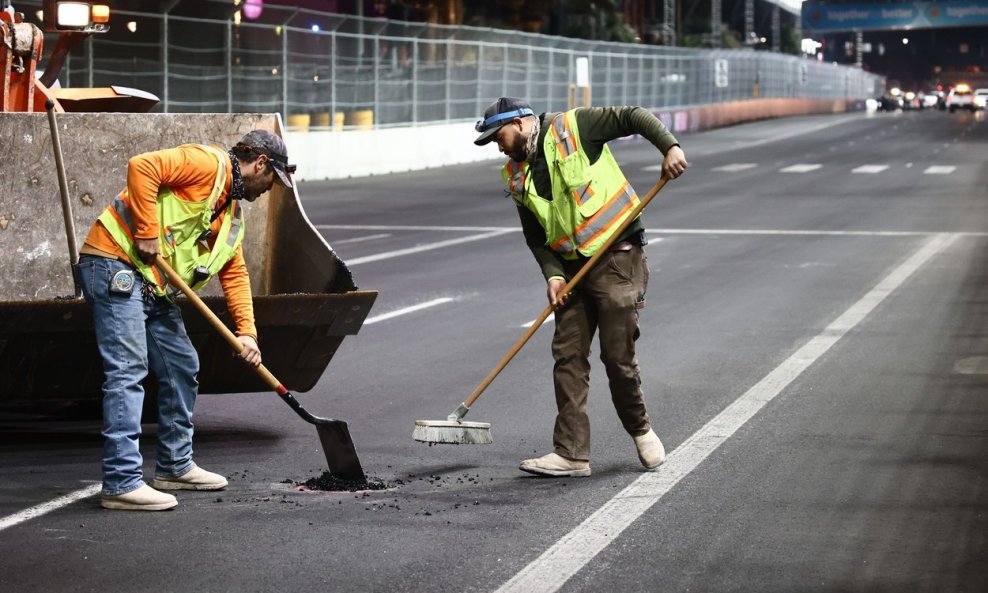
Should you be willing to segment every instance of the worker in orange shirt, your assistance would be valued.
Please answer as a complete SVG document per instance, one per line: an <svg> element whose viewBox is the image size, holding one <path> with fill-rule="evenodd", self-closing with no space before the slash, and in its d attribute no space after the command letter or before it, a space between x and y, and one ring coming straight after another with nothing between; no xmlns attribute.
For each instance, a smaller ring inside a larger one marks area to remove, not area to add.
<svg viewBox="0 0 988 593"><path fill-rule="evenodd" d="M277 182L290 188L294 166L288 164L286 146L279 136L264 130L252 130L229 151L213 146L191 144L135 156L128 161L127 186L100 215L84 242L76 274L93 312L96 339L104 367L103 400L103 480L101 505L108 509L161 511L178 505L174 495L160 490L220 490L228 484L224 477L198 467L192 460L192 414L197 394L199 361L172 296L177 292L153 263L157 257L164 258L193 289L199 289L214 276L218 276L243 349L240 355L251 366L262 363L254 321L250 283L241 245L244 231L241 200L253 202ZM150 368L158 379L158 439L156 471L151 487L144 482L139 442L144 391L141 384Z"/></svg>

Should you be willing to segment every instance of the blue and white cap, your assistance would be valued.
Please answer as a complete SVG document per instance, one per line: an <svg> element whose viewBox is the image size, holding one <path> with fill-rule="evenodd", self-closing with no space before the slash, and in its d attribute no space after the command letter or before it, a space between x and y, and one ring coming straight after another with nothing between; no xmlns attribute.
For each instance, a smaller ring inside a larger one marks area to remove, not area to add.
<svg viewBox="0 0 988 593"><path fill-rule="evenodd" d="M520 99L508 97L501 97L486 109L483 116L483 120L476 122L475 129L482 134L473 142L480 147L490 142L499 128L511 121L516 117L535 116L534 112L528 103Z"/></svg>

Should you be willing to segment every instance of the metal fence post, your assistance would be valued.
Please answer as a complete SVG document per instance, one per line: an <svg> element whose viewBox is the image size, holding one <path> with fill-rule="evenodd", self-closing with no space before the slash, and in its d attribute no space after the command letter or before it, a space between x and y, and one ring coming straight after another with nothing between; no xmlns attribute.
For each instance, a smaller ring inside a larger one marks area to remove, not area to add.
<svg viewBox="0 0 988 593"><path fill-rule="evenodd" d="M169 113L169 78L168 73L169 69L168 56L168 33L169 29L168 24L169 20L168 13L163 14L162 29L161 57L162 67L162 107L164 113Z"/></svg>
<svg viewBox="0 0 988 593"><path fill-rule="evenodd" d="M508 48L507 44L502 44L502 90L500 96L507 96L508 94L507 90L508 76Z"/></svg>
<svg viewBox="0 0 988 593"><path fill-rule="evenodd" d="M336 72L337 51L336 36L336 31L331 32L331 49L330 76L331 80L330 99L330 104L331 124L335 132L336 129L336 109L337 95Z"/></svg>
<svg viewBox="0 0 988 593"><path fill-rule="evenodd" d="M233 113L233 101L232 58L232 34L233 22L228 20L226 24L225 35L226 46L224 54L227 74L226 83L227 105L227 113Z"/></svg>
<svg viewBox="0 0 988 593"><path fill-rule="evenodd" d="M418 77L419 47L419 40L416 36L413 43L413 48L412 71L411 75L412 81L412 124L413 126L417 125L418 99L418 86L419 82Z"/></svg>
<svg viewBox="0 0 988 593"><path fill-rule="evenodd" d="M531 46L527 47L526 79L525 83L526 87L526 92L525 96L527 101L532 101L532 77L531 73L533 69L533 51Z"/></svg>
<svg viewBox="0 0 988 593"><path fill-rule="evenodd" d="M452 72L453 54L451 37L446 39L446 65L445 88L445 116L446 120L452 119L451 114L451 86Z"/></svg>
<svg viewBox="0 0 988 593"><path fill-rule="evenodd" d="M169 4L164 7L162 23L161 55L163 81L162 94L163 94L162 101L163 113L169 113L169 55L168 51L169 41L169 13L179 4L180 0L172 0ZM94 86L90 78L90 87Z"/></svg>
<svg viewBox="0 0 988 593"><path fill-rule="evenodd" d="M282 30L282 67L281 71L282 91L282 113L285 121L288 122L288 46L289 26L284 26Z"/></svg>
<svg viewBox="0 0 988 593"><path fill-rule="evenodd" d="M94 88L94 58L93 54L94 50L94 44L93 37L91 36L85 40L87 49L86 56L87 82L87 88Z"/></svg>
<svg viewBox="0 0 988 593"><path fill-rule="evenodd" d="M380 122L380 65L379 61L380 49L380 41L379 37L375 37L374 44L373 73L374 72L373 98L371 107L374 114L374 125L377 126ZM362 67L364 38L361 33L360 39L361 55L361 65ZM416 51L416 47L413 40L413 50L412 59L414 65ZM413 114L414 112L414 104L413 106Z"/></svg>

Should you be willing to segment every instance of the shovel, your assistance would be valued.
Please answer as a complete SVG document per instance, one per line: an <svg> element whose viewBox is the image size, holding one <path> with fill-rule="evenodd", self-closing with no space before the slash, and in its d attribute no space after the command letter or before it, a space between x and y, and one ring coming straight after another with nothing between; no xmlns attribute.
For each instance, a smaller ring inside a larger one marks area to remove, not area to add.
<svg viewBox="0 0 988 593"><path fill-rule="evenodd" d="M269 387L273 390L303 419L316 427L331 474L343 480L358 482L366 482L366 477L363 471L345 421L318 417L308 412L268 369L261 364L254 369ZM154 264L168 277L170 283L178 288L222 335L234 351L238 354L243 350L243 345L230 330L185 282L160 256L156 256Z"/></svg>

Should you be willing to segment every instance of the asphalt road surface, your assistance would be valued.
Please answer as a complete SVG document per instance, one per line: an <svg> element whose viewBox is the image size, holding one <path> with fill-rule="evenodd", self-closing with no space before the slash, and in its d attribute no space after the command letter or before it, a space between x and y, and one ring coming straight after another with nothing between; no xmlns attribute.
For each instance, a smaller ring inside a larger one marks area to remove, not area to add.
<svg viewBox="0 0 988 593"><path fill-rule="evenodd" d="M658 472L644 473L612 409L601 364L595 359L589 406L594 433L590 478L544 479L521 473L518 461L550 451L553 414L549 321L483 395L466 419L492 423L492 446L428 446L411 440L415 419L444 419L477 385L545 306L544 282L522 239L514 205L502 192L497 162L359 179L300 185L308 216L353 270L358 286L382 293L359 335L347 338L316 388L298 396L314 413L346 419L366 471L389 486L383 491L348 493L300 491L296 485L326 470L316 433L271 394L202 395L196 409L196 462L231 479L221 493L180 493L176 510L159 513L110 512L97 505L101 442L98 420L5 413L0 418L0 592L141 591L565 592L742 591L775 592L892 591L979 592L988 590L988 126L981 114L928 112L848 114L767 121L680 137L691 165L685 176L667 185L645 213L651 278L638 348L648 409L670 456ZM641 195L657 180L661 155L645 142L614 142L616 157ZM150 472L155 426L146 424L143 451Z"/></svg>

